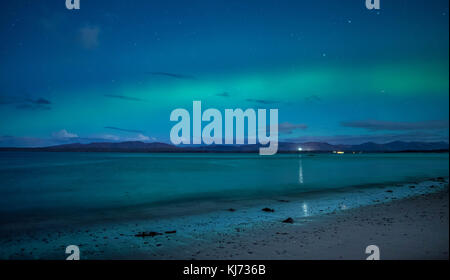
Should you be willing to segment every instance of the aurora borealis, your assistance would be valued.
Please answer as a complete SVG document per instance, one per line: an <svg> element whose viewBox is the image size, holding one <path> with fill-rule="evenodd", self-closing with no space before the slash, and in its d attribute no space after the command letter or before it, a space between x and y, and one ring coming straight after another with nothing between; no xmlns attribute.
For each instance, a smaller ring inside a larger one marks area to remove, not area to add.
<svg viewBox="0 0 450 280"><path fill-rule="evenodd" d="M167 142L172 124L169 120L170 112L177 108L191 108L193 100L201 100L206 108L279 108L280 141L324 141L332 143L360 143L366 141L384 142L396 140L413 141L448 141L449 87L449 73L448 0L381 1L381 10L367 10L363 0L339 1L119 1L81 0L81 10L66 10L62 1L9 1L2 6L0 29L0 146L37 146L76 142L137 140Z"/></svg>

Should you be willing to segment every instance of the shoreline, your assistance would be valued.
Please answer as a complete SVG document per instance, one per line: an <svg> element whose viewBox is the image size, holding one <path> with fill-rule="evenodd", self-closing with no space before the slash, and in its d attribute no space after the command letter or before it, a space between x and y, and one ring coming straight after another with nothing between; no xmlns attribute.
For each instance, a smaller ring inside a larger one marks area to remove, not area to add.
<svg viewBox="0 0 450 280"><path fill-rule="evenodd" d="M3 226L14 228L21 228L22 231L35 230L39 232L39 228L48 228L57 229L60 225L54 222L59 221L69 218L76 218L70 221L76 227L89 227L97 225L106 225L115 223L119 224L124 222L140 222L143 220L166 220L183 217L207 215L216 212L226 211L230 209L246 209L266 207L279 208L280 205L288 206L282 202L296 202L316 200L326 197L338 196L344 200L348 197L344 194L351 194L367 192L368 196L373 191L377 192L382 189L393 188L394 192L397 192L399 186L409 191L406 186L413 185L417 187L411 195L421 194L421 187L427 190L428 184L439 184L443 182L436 182L436 178L425 177L423 178L412 178L407 180L367 184L357 184L339 188L328 188L317 190L312 189L307 191L297 192L293 191L282 194L257 196L252 198L246 197L235 199L216 197L203 197L187 200L162 201L157 203L129 205L107 208L89 209L90 213L82 213L85 214L93 214L81 219L77 218L77 212L69 213L64 213L58 212L58 209L46 209L50 217L43 218L41 213L37 214L27 211L22 212L18 211L12 213L4 212L2 218ZM382 197L378 199L367 197L368 203L378 203L388 197ZM26 223L21 222L17 223L17 219L13 218L12 215L21 217L26 217ZM99 222L97 216L101 212L105 218L103 222ZM66 225L61 229L66 230L72 229ZM443 178L447 182L450 177L447 176L438 178ZM391 193L395 199L396 193ZM404 193L400 196L410 195ZM0 230L0 238L3 236ZM289 209L285 211L293 211Z"/></svg>
<svg viewBox="0 0 450 280"><path fill-rule="evenodd" d="M77 226L70 229L49 230L37 233L27 232L0 241L2 248L0 259L65 259L64 250L66 246L74 244L80 247L83 259L350 259L365 259L364 248L359 248L365 243L373 243L381 247L381 258L448 258L448 177L425 180L413 185L409 183L382 186L369 189L356 189L352 192L337 192L332 195L318 198L304 198L286 197L287 200L267 200L261 205L249 207L242 205L231 211L224 206L222 210L211 213L165 219L129 219L120 223L116 222ZM417 248L407 254L385 254L385 247L401 248L419 243L424 251L428 250L424 240L431 236L427 233L417 233L415 227L425 229L433 229L439 236L432 236L432 242L441 241L446 250L439 251L435 245L431 245L433 254L429 256L420 254ZM390 241L379 237L390 233L393 229L401 231L408 236L416 235L415 239L402 243L404 236L390 236ZM427 219L409 220L393 215L406 210L410 212L409 216L428 217ZM143 232L153 232L158 234L149 237L139 236ZM293 217L293 224L281 223L288 217ZM346 238L353 242L360 241L358 246L349 244ZM275 211L262 211L262 206ZM368 238L361 239L362 234Z"/></svg>
<svg viewBox="0 0 450 280"><path fill-rule="evenodd" d="M191 254L191 259L205 260L210 259L247 259L266 260L270 259L317 260L321 259L330 260L348 259L355 260L363 260L368 256L365 252L365 248L370 245L377 245L380 249L380 259L432 259L449 260L449 192L447 183L446 189L435 193L425 194L384 203L365 206L334 213L329 213L300 225L276 223L266 223L262 228L248 229L237 233L216 238L216 244L208 244L196 243L192 250L187 250L180 254L176 252L162 256L163 259L188 259L185 254Z"/></svg>

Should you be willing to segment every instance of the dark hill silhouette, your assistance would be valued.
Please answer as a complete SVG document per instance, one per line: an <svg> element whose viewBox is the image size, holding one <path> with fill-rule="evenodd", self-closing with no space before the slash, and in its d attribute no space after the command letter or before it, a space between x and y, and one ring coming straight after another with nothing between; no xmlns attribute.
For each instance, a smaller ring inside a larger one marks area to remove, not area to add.
<svg viewBox="0 0 450 280"><path fill-rule="evenodd" d="M261 145L205 145L191 146L189 145L177 146L170 144L158 142L148 143L137 141L129 141L127 142L101 142L85 144L77 143L35 148L0 148L0 151L41 151L64 152L258 152ZM357 152L407 152L430 151L449 151L449 144L445 142L409 142L395 141L390 143L380 144L369 142L357 145L335 145L319 142L292 143L286 142L279 142L278 152L283 153L288 153L297 152L300 146L304 152L329 152L334 151Z"/></svg>

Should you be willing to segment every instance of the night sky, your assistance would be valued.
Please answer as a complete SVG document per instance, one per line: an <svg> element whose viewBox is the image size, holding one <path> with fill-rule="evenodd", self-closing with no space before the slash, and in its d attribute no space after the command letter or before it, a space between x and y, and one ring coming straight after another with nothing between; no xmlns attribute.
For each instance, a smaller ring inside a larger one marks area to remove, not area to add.
<svg viewBox="0 0 450 280"><path fill-rule="evenodd" d="M320 141L353 144L371 141L382 143L396 140L413 141L448 141L449 87L449 17L448 0L381 0L381 10L366 10L365 0L263 1L232 0L220 1L213 0L197 1L81 0L81 10L66 10L65 0L31 1L12 0L3 2L0 15L0 146L40 146L74 142L121 141L169 142L170 129L175 124L168 119L172 110L178 108L192 109L192 101L200 100L204 109L213 107L222 110L226 108L279 108L280 141Z"/></svg>

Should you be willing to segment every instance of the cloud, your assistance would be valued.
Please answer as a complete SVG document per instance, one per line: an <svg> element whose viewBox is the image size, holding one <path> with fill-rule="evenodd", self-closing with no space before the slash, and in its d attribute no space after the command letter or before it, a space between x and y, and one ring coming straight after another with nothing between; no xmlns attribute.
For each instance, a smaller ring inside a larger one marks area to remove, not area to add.
<svg viewBox="0 0 450 280"><path fill-rule="evenodd" d="M139 130L126 129L122 128L115 127L109 126L104 127L107 129L110 129L120 131L126 132L139 133L143 133L143 131Z"/></svg>
<svg viewBox="0 0 450 280"><path fill-rule="evenodd" d="M283 122L278 125L278 131L281 133L287 134L291 134L296 130L303 130L307 129L307 125L305 124L296 124L287 122Z"/></svg>
<svg viewBox="0 0 450 280"><path fill-rule="evenodd" d="M283 135L289 135L294 133L294 131L301 130L305 130L309 127L305 124L296 124L288 122L278 123L278 129L276 133L275 132L271 133L272 136L276 136L280 137ZM270 131L271 126L269 124L265 127L264 126L257 128L261 130L265 128L266 134ZM255 131L248 131L249 135L258 135L259 132L257 130Z"/></svg>
<svg viewBox="0 0 450 280"><path fill-rule="evenodd" d="M134 101L145 101L144 99L136 98L137 97L132 97L121 95L107 94L103 95L106 97L120 99Z"/></svg>
<svg viewBox="0 0 450 280"><path fill-rule="evenodd" d="M18 109L37 110L50 110L51 108L51 101L42 97L35 99L25 96L1 96L0 94L0 105L16 105L17 110Z"/></svg>
<svg viewBox="0 0 450 280"><path fill-rule="evenodd" d="M177 79L188 79L195 80L196 78L194 76L181 74L172 73L164 72L149 72L149 74L157 76L164 76Z"/></svg>
<svg viewBox="0 0 450 280"><path fill-rule="evenodd" d="M388 130L427 130L448 129L449 125L449 121L447 120L419 121L421 122L399 122L385 121L370 120L366 121L358 121L342 122L341 125L345 127L360 128L366 129L371 131Z"/></svg>
<svg viewBox="0 0 450 280"><path fill-rule="evenodd" d="M216 96L226 97L230 97L230 94L227 92L224 92L216 94Z"/></svg>
<svg viewBox="0 0 450 280"><path fill-rule="evenodd" d="M81 139L84 140L81 142L97 142L101 141L114 142L137 141L146 142L152 140L156 140L156 138L147 136L141 133L138 133L132 136L126 136L126 137L110 134L106 134L96 135L90 138L85 138Z"/></svg>
<svg viewBox="0 0 450 280"><path fill-rule="evenodd" d="M36 100L30 100L31 103L35 104L44 105L48 105L52 103L48 100L43 98L40 98Z"/></svg>
<svg viewBox="0 0 450 280"><path fill-rule="evenodd" d="M120 137L115 135L108 134L104 134L95 139L105 140L118 141L120 140Z"/></svg>
<svg viewBox="0 0 450 280"><path fill-rule="evenodd" d="M138 134L136 137L132 138L128 138L127 142L128 141L150 141L150 137L146 136L142 134Z"/></svg>
<svg viewBox="0 0 450 280"><path fill-rule="evenodd" d="M306 142L325 142L331 144L361 144L366 142L385 143L395 141L418 142L449 142L449 137L448 133L439 133L417 132L409 132L407 133L392 134L352 135L342 135L320 136L304 136L293 138L285 139L285 141L292 142L297 142L301 143Z"/></svg>
<svg viewBox="0 0 450 280"><path fill-rule="evenodd" d="M305 98L306 103L307 102L310 103L319 103L323 100L322 99L320 96L316 95L312 95Z"/></svg>
<svg viewBox="0 0 450 280"><path fill-rule="evenodd" d="M80 41L82 45L85 49L93 49L99 46L99 38L100 28L97 26L85 26L79 30L80 37Z"/></svg>
<svg viewBox="0 0 450 280"><path fill-rule="evenodd" d="M68 132L68 131L64 129L57 132L52 133L52 137L43 138L27 137L18 137L5 135L0 137L0 147L44 147L64 144L79 143L85 144L89 143L98 142L115 142L138 141L145 142L154 141L158 140L154 137L150 137L139 133L132 136L123 137L111 134L107 134L93 135L89 137L80 137L76 134Z"/></svg>
<svg viewBox="0 0 450 280"><path fill-rule="evenodd" d="M63 139L78 138L78 135L73 133L69 133L67 130L63 129L62 130L52 133L52 137L59 139Z"/></svg>
<svg viewBox="0 0 450 280"><path fill-rule="evenodd" d="M257 99L246 99L247 102L250 102L262 104L271 104L280 103L277 101L269 100Z"/></svg>

